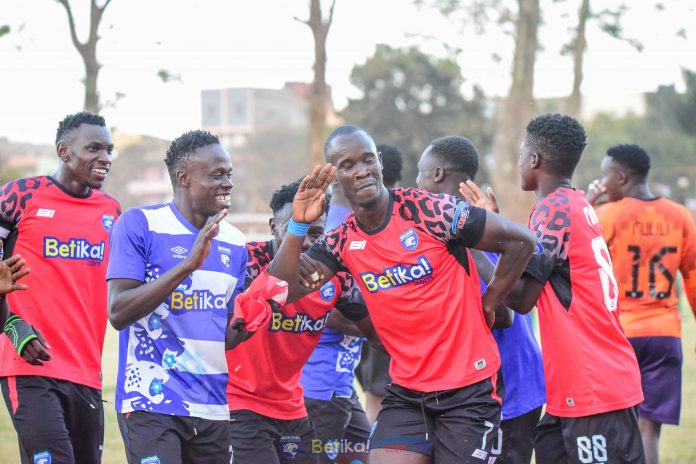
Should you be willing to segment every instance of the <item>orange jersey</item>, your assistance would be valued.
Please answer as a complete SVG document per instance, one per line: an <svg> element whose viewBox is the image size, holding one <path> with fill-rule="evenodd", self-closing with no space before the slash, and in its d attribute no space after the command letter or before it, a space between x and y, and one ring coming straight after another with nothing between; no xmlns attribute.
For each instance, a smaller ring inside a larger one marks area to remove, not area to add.
<svg viewBox="0 0 696 464"><path fill-rule="evenodd" d="M609 247L619 288L620 319L627 337L666 336L681 337L681 317L678 310L678 296L676 290L677 271L681 271L684 281L684 287L692 308L696 312L696 229L690 214L686 208L668 199L641 200L627 197L619 201L606 204L597 210L603 235Z"/></svg>

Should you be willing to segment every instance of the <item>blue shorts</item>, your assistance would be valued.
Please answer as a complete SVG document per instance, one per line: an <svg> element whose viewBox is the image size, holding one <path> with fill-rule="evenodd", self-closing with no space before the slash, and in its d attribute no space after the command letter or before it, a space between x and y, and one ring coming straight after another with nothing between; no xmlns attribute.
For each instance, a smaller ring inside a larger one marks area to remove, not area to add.
<svg viewBox="0 0 696 464"><path fill-rule="evenodd" d="M680 416L681 399L682 353L681 339L675 337L656 336L652 337L637 337L628 339L635 351L641 374L641 382L645 400L638 407L638 417L657 422L667 424L678 425Z"/></svg>

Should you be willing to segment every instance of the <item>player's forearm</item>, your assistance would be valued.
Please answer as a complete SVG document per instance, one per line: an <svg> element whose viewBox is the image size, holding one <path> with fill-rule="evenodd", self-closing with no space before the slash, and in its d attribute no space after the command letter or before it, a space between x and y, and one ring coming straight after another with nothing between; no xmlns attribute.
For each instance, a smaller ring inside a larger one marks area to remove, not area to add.
<svg viewBox="0 0 696 464"><path fill-rule="evenodd" d="M346 335L361 337L365 335L357 328L355 323L344 316L336 309L332 309L329 318L327 322L326 327L336 330Z"/></svg>
<svg viewBox="0 0 696 464"><path fill-rule="evenodd" d="M9 316L9 308L7 302L7 300L5 296L1 296L3 297L0 297L0 333L2 332L5 325Z"/></svg>
<svg viewBox="0 0 696 464"><path fill-rule="evenodd" d="M515 287L532 255L535 243L530 233L529 236L520 234L520 236L502 243L503 249L492 278L483 297L483 302L484 310L489 311L495 311L500 305L504 304L506 298Z"/></svg>
<svg viewBox="0 0 696 464"><path fill-rule="evenodd" d="M378 350L387 354L388 353L381 340L377 334L373 324L370 317L366 317L359 321L355 322L356 326L360 331L365 338L367 338L371 345L373 347Z"/></svg>
<svg viewBox="0 0 696 464"><path fill-rule="evenodd" d="M285 304L287 304L303 296L308 292L299 284L300 266L300 256L305 238L287 232L284 238L279 249L274 258L268 267L268 274L288 283L288 297Z"/></svg>
<svg viewBox="0 0 696 464"><path fill-rule="evenodd" d="M113 279L108 282L108 307L109 321L115 329L121 330L150 314L169 297L172 291L176 289L186 277L190 275L195 269L191 269L187 262L182 262L155 280L145 283L127 279Z"/></svg>

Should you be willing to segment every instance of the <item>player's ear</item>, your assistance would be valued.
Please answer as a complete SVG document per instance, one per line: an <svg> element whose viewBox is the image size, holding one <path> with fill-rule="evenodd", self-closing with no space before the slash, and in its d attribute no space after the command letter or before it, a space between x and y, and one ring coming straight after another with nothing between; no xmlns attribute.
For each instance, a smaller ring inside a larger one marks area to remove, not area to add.
<svg viewBox="0 0 696 464"><path fill-rule="evenodd" d="M57 154L59 158L63 163L67 163L69 161L70 155L70 150L69 146L65 143L61 141L56 147L57 151Z"/></svg>
<svg viewBox="0 0 696 464"><path fill-rule="evenodd" d="M440 182L444 179L445 175L445 170L440 165L433 170L433 181L436 183Z"/></svg>
<svg viewBox="0 0 696 464"><path fill-rule="evenodd" d="M176 170L176 175L177 183L181 186L186 188L190 186L191 182L190 176L184 171L182 170L178 170L177 172Z"/></svg>
<svg viewBox="0 0 696 464"><path fill-rule="evenodd" d="M538 153L534 152L532 152L530 156L529 162L532 169L538 169L541 165L542 158L541 157Z"/></svg>
<svg viewBox="0 0 696 464"><path fill-rule="evenodd" d="M275 220L272 216L269 220L269 226L271 230L271 234L275 236L277 235L276 232L276 227Z"/></svg>
<svg viewBox="0 0 696 464"><path fill-rule="evenodd" d="M629 178L628 174L625 170L621 169L617 169L619 170L616 170L616 179L619 185L624 185L629 182Z"/></svg>

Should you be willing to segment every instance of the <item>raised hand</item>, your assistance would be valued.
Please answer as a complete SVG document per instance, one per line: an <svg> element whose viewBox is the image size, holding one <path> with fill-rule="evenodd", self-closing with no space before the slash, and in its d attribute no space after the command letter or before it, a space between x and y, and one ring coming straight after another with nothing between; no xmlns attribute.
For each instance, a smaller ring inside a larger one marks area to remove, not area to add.
<svg viewBox="0 0 696 464"><path fill-rule="evenodd" d="M459 183L459 191L463 198L474 206L488 210L495 213L499 213L499 209L495 195L491 187L488 187L487 192L488 196L486 196L476 184L472 180L467 180L466 183Z"/></svg>
<svg viewBox="0 0 696 464"><path fill-rule="evenodd" d="M17 281L31 272L29 268L24 268L26 261L19 255L15 255L5 260L0 262L0 295L4 295L11 292L19 290L26 290L28 286Z"/></svg>
<svg viewBox="0 0 696 464"><path fill-rule="evenodd" d="M201 267L210 252L210 244L212 240L216 235L219 229L219 224L227 214L227 210L223 208L220 212L213 216L209 217L206 223L200 231L193 246L191 252L186 259L186 263L192 272Z"/></svg>
<svg viewBox="0 0 696 464"><path fill-rule="evenodd" d="M304 254L300 254L300 282L304 287L311 288L319 288L323 282L324 276L321 268L316 263L316 262Z"/></svg>
<svg viewBox="0 0 696 464"><path fill-rule="evenodd" d="M313 222L321 216L325 211L325 205L326 201L325 192L335 177L336 168L330 164L326 164L323 168L317 165L313 170L311 174L307 175L301 182L293 201L293 218L295 222L308 224Z"/></svg>
<svg viewBox="0 0 696 464"><path fill-rule="evenodd" d="M601 196L606 192L606 188L601 184L600 180L596 179L589 184L585 197L586 201L594 206L598 201Z"/></svg>

